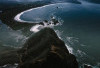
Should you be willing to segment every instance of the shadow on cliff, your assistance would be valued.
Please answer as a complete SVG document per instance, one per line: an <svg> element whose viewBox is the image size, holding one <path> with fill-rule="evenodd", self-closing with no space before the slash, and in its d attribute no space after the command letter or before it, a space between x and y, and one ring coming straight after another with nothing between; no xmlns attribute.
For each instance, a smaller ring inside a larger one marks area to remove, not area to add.
<svg viewBox="0 0 100 68"><path fill-rule="evenodd" d="M75 56L69 53L68 50L65 45L63 41L59 39L57 35L56 34L53 29L47 28L44 29L39 32L35 34L30 38L27 41L24 45L22 49L18 51L18 54L20 61L18 68L57 68L55 67L60 68L78 68L78 64L76 60Z"/></svg>
<svg viewBox="0 0 100 68"><path fill-rule="evenodd" d="M18 68L57 68L55 67L60 68L78 68L78 64L76 60L75 56L69 53L68 50L65 45L63 41L59 39L54 30L50 28L45 28L35 34L32 35L26 42L23 46L23 47L17 50L15 50L11 51L3 54L6 54L2 57L1 55L0 61L0 65L8 64L12 64L16 63L20 64L18 66Z"/></svg>

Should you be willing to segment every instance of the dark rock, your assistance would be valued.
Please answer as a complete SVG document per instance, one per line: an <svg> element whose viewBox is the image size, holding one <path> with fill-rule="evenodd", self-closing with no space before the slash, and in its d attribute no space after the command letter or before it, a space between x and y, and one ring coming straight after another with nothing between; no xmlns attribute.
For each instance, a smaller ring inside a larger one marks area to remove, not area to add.
<svg viewBox="0 0 100 68"><path fill-rule="evenodd" d="M43 22L39 22L39 25L43 25L44 27L44 23Z"/></svg>
<svg viewBox="0 0 100 68"><path fill-rule="evenodd" d="M52 21L54 24L55 25L59 23L59 21L55 19L52 19Z"/></svg>
<svg viewBox="0 0 100 68"><path fill-rule="evenodd" d="M19 63L19 58L17 56L17 51L15 50L11 50L13 51L5 51L4 53L0 54L0 66L2 66L8 64L12 64Z"/></svg>
<svg viewBox="0 0 100 68"><path fill-rule="evenodd" d="M45 19L44 22L48 23L47 19L46 21Z"/></svg>
<svg viewBox="0 0 100 68"><path fill-rule="evenodd" d="M53 29L47 28L45 28L43 29L37 33L33 35L32 34L32 38L31 36L24 45L22 49L18 50L18 55L20 62L18 68L78 68L78 64L74 55L70 54L67 49L63 41L59 39L57 35L56 34Z"/></svg>
<svg viewBox="0 0 100 68"><path fill-rule="evenodd" d="M56 34L53 29L49 28L45 28L43 29L37 33L31 36L26 42L20 50L18 49L15 50L13 49L9 51L3 52L5 53L0 54L1 55L0 58L0 66L2 66L8 64L12 64L12 65L16 63L19 63L18 68L78 68L78 64L74 55L70 54L67 49L63 41L59 39L57 35Z"/></svg>

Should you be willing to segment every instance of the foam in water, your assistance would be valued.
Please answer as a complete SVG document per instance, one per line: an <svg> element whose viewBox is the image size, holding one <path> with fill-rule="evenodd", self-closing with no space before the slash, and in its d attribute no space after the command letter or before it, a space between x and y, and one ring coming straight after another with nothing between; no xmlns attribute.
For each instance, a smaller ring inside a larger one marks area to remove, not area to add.
<svg viewBox="0 0 100 68"><path fill-rule="evenodd" d="M60 39L63 40L63 38L61 36L63 32L64 31L55 30L55 31ZM73 48L66 43L65 44L66 46L69 52L69 53L73 54Z"/></svg>
<svg viewBox="0 0 100 68"><path fill-rule="evenodd" d="M72 37L66 37L67 41L71 43L69 44L73 44L72 45L76 42L79 43L79 42L78 38Z"/></svg>
<svg viewBox="0 0 100 68"><path fill-rule="evenodd" d="M56 33L58 37L62 40L61 36L63 32L64 31L55 30Z"/></svg>
<svg viewBox="0 0 100 68"><path fill-rule="evenodd" d="M83 57L81 59L85 57L86 56L88 55L86 54L85 53L85 52L79 49L78 49L75 51L72 47L71 48L69 44L68 46L66 42L66 46L71 54L72 53L74 52L74 56L76 53L76 56ZM36 25L31 28L30 31L37 32L43 28L48 27L50 26L51 28L51 25L47 25L45 22L44 25ZM79 44L79 39L77 40L78 39L73 39L73 37L69 37L66 39L70 41L67 42L71 43L72 46L74 43L74 42L78 42ZM88 3L83 2L82 4L85 9L88 9L92 6L87 6L89 5L93 5ZM59 31L58 29L57 33L60 39L61 38L62 40L60 33L59 35ZM93 66L93 68L98 68L100 67ZM88 45L83 45L83 42L82 45L79 46L86 46ZM21 14L20 16L19 14L18 18L20 19ZM97 64L100 66L100 63ZM90 59L92 58L88 56ZM40 7L38 8L43 8L41 7ZM39 9L37 8L36 8L34 9ZM98 9L97 9L95 10L100 10ZM94 6L93 8L95 8ZM32 8L32 10L33 10L33 9ZM52 23L52 25L53 25L53 24ZM85 56L84 57L84 55L85 55ZM80 61L81 61L81 60L80 59Z"/></svg>
<svg viewBox="0 0 100 68"><path fill-rule="evenodd" d="M20 19L20 16L25 12L22 12L20 13L16 16L14 18L15 21L21 22L25 22L25 21Z"/></svg>
<svg viewBox="0 0 100 68"><path fill-rule="evenodd" d="M77 50L77 53L81 56L79 57L84 57L82 56L86 55L86 53L81 51L82 50Z"/></svg>
<svg viewBox="0 0 100 68"><path fill-rule="evenodd" d="M67 44L66 42L66 46L68 49L69 53L73 54L73 48L67 45Z"/></svg>
<svg viewBox="0 0 100 68"><path fill-rule="evenodd" d="M29 30L35 33L39 31L40 29L44 28L43 25L36 25L34 26Z"/></svg>
<svg viewBox="0 0 100 68"><path fill-rule="evenodd" d="M7 64L2 66L0 66L0 68L17 68L18 64L16 63L12 65L11 64Z"/></svg>
<svg viewBox="0 0 100 68"><path fill-rule="evenodd" d="M30 30L31 31L35 33L46 27L54 28L52 27L59 25L60 22L55 22L52 20L56 20L55 17L51 17L53 18L49 21L43 21L43 22L32 27ZM57 21L58 21L58 20L57 19ZM40 24L41 24L41 25L40 26Z"/></svg>
<svg viewBox="0 0 100 68"><path fill-rule="evenodd" d="M48 27L52 28L54 25L55 24L51 24L47 25L47 23L44 23L44 25L40 25L38 24L34 26L30 29L30 31L35 32L35 33L46 27Z"/></svg>
<svg viewBox="0 0 100 68"><path fill-rule="evenodd" d="M22 12L18 14L14 17L14 20L20 22L28 22L32 23L32 21L25 21L21 19L20 18L22 14L23 16L23 14L32 10L34 10L42 8L53 5L56 5L54 4L49 4L51 5L46 5L41 7L33 8L30 9Z"/></svg>

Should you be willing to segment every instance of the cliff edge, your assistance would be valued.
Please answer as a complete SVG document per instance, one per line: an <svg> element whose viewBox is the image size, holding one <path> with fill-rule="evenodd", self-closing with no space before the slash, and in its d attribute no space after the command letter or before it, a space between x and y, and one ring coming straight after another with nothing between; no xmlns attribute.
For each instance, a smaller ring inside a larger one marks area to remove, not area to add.
<svg viewBox="0 0 100 68"><path fill-rule="evenodd" d="M75 56L69 53L67 48L66 47L64 43L61 39L59 39L54 30L50 28L45 28L43 29L30 37L26 42L23 47L23 49L22 47L19 51L18 49L18 55L20 62L18 68L78 68L78 64L76 60Z"/></svg>

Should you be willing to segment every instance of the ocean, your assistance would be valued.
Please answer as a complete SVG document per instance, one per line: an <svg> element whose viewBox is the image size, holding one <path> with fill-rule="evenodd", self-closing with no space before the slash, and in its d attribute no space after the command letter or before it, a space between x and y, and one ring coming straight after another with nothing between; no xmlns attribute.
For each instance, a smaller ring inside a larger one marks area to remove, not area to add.
<svg viewBox="0 0 100 68"><path fill-rule="evenodd" d="M29 11L25 11L19 16L20 20L18 19L15 20L26 22L24 21L26 21L30 23L36 22L35 23L44 21L45 20L50 20L51 15L52 16L59 20L61 25L55 26L53 28L59 37L61 39L65 42L66 46L70 52L76 56L78 63L79 61L80 68L81 68L81 65L86 64L93 66L93 68L100 68L100 4L96 4L83 1L82 4L66 3L59 3L48 5L42 7L34 8ZM2 23L0 23L0 44L2 44L2 46L18 47L22 47L21 46L30 35L29 35L30 33L25 32L25 30L26 29L30 31L30 29L26 28L24 30L23 29L19 30L16 31L11 29L6 25Z"/></svg>

